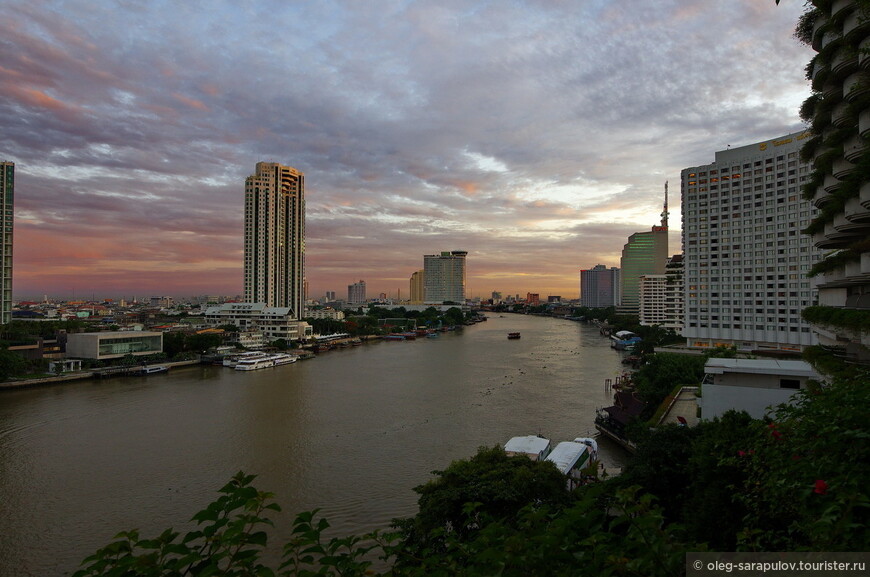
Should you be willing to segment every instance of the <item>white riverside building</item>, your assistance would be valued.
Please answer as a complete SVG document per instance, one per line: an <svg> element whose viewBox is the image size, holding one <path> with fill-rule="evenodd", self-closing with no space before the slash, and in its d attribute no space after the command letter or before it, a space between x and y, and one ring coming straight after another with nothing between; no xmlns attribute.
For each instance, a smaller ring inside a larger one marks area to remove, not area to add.
<svg viewBox="0 0 870 577"><path fill-rule="evenodd" d="M683 169L681 173L685 294L685 326L682 333L689 347L735 346L740 350L798 352L818 341L801 317L801 309L814 303L815 294L806 275L813 263L821 259L821 253L802 232L818 210L801 196L801 188L812 168L799 160L799 151L809 132L796 132L779 138L716 152L715 163Z"/></svg>
<svg viewBox="0 0 870 577"><path fill-rule="evenodd" d="M313 334L312 327L306 322L295 319L293 310L289 307L270 307L263 303L226 303L222 305L208 308L205 313L205 321L210 326L233 325L239 328L241 332L261 332L266 339L271 340L284 339L289 342L310 339Z"/></svg>
<svg viewBox="0 0 870 577"><path fill-rule="evenodd" d="M683 327L684 313L683 254L671 256L666 266L666 274L660 275L641 275L639 287L640 304L639 323L646 326L658 325L664 328L671 329L679 333Z"/></svg>
<svg viewBox="0 0 870 577"><path fill-rule="evenodd" d="M423 276L424 290L424 303L429 304L441 304L445 302L451 302L461 305L465 304L466 278L466 263L467 251L444 251L436 255L424 255L424 272Z"/></svg>

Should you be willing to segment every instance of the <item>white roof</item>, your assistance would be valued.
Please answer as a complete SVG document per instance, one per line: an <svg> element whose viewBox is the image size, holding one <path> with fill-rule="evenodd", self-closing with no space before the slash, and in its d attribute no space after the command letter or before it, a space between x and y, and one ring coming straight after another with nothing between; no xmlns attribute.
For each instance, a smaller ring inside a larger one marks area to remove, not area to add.
<svg viewBox="0 0 870 577"><path fill-rule="evenodd" d="M536 455L547 449L551 442L548 439L534 435L520 436L511 438L504 446L504 450L508 452L530 454Z"/></svg>
<svg viewBox="0 0 870 577"><path fill-rule="evenodd" d="M552 461L563 474L567 474L583 456L589 448L585 444L573 441L565 441L558 444L546 458L547 461Z"/></svg>
<svg viewBox="0 0 870 577"><path fill-rule="evenodd" d="M770 375L793 376L800 376L814 378L821 378L809 363L799 360L756 359L710 358L705 364L705 373L715 374L734 373L766 374Z"/></svg>

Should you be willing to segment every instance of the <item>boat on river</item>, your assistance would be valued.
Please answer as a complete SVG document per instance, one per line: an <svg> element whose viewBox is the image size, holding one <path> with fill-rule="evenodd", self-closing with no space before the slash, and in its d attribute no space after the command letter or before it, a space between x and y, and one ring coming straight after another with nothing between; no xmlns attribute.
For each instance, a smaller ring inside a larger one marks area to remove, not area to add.
<svg viewBox="0 0 870 577"><path fill-rule="evenodd" d="M273 366L277 366L294 363L298 360L298 357L295 355L283 353L277 353L279 354L269 355L273 362Z"/></svg>
<svg viewBox="0 0 870 577"><path fill-rule="evenodd" d="M274 361L269 355L258 358L251 358L238 361L234 368L237 370L249 371L262 369L272 367L274 366Z"/></svg>
<svg viewBox="0 0 870 577"><path fill-rule="evenodd" d="M572 490L596 478L594 473L598 466L598 444L593 438L580 437L570 441L560 442L544 459L553 462L556 466L566 477L566 489Z"/></svg>
<svg viewBox="0 0 870 577"><path fill-rule="evenodd" d="M525 456L534 461L539 461L544 459L551 453L551 443L549 439L539 435L525 435L511 438L504 446L505 453L509 456L515 456L520 455Z"/></svg>
<svg viewBox="0 0 870 577"><path fill-rule="evenodd" d="M508 333L507 338L510 340L520 339L521 337L521 333L519 332L512 332Z"/></svg>
<svg viewBox="0 0 870 577"><path fill-rule="evenodd" d="M240 361L247 360L252 360L266 357L267 353L260 351L249 351L231 355L224 357L222 364L227 367L235 367Z"/></svg>
<svg viewBox="0 0 870 577"><path fill-rule="evenodd" d="M138 367L131 372L136 375L148 375L162 373L166 372L169 370L167 366L163 365L151 365L147 366Z"/></svg>

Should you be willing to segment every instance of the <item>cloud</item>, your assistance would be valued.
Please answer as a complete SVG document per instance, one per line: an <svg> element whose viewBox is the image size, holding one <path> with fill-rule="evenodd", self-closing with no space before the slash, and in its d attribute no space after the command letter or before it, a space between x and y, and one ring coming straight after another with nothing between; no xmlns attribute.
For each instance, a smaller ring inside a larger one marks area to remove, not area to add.
<svg viewBox="0 0 870 577"><path fill-rule="evenodd" d="M809 91L802 70L811 53L791 37L801 6L744 0L720 4L691 0L621 2L387 2L373 19L370 6L357 3L212 2L165 5L132 1L105 3L13 0L0 24L0 112L5 122L0 158L16 161L15 295L23 297L76 290L112 296L111 290L176 294L241 292L243 183L260 159L290 164L306 173L306 266L313 297L364 278L371 293L407 291L407 278L422 265L422 255L443 250L467 249L471 291L578 295L578 270L599 263L614 266L628 234L658 224L664 180L670 180L672 225L679 222L679 170L713 161L714 151L780 136L801 128L796 108ZM672 252L680 245L674 229Z"/></svg>

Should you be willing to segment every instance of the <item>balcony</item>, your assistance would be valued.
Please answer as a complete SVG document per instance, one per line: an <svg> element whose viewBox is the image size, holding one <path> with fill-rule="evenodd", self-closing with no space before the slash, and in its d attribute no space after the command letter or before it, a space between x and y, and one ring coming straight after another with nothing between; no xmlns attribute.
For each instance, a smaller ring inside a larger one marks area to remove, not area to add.
<svg viewBox="0 0 870 577"><path fill-rule="evenodd" d="M869 108L862 111L859 115L858 122L859 134L862 136L870 136L870 108Z"/></svg>
<svg viewBox="0 0 870 577"><path fill-rule="evenodd" d="M867 147L865 140L856 134L845 141L844 146L844 156L848 161L853 162L857 161L861 156Z"/></svg>
<svg viewBox="0 0 870 577"><path fill-rule="evenodd" d="M870 80L866 72L860 71L852 74L844 81L843 86L844 99L848 102L856 102L864 96L870 94Z"/></svg>
<svg viewBox="0 0 870 577"><path fill-rule="evenodd" d="M850 74L858 69L858 52L852 46L842 46L835 53L831 63L831 69L834 75L841 79L845 75Z"/></svg>
<svg viewBox="0 0 870 577"><path fill-rule="evenodd" d="M833 176L841 180L842 180L852 173L857 170L857 166L843 158L838 158L833 161L832 170Z"/></svg>
<svg viewBox="0 0 870 577"><path fill-rule="evenodd" d="M865 182L861 187L859 193L859 199L862 206L866 208L870 209L870 182Z"/></svg>
<svg viewBox="0 0 870 577"><path fill-rule="evenodd" d="M870 236L870 208L864 207L861 203L860 198L856 197L854 198L850 198L846 203L844 211L844 215L847 220L853 223L862 225L868 236Z"/></svg>
<svg viewBox="0 0 870 577"><path fill-rule="evenodd" d="M832 4L831 11L831 18L832 20L845 15L846 11L854 9L854 0L835 0Z"/></svg>
<svg viewBox="0 0 870 577"><path fill-rule="evenodd" d="M836 238L828 235L828 227L830 227L831 235L835 233L832 226L828 225L824 232L814 234L812 238L813 244L818 248L826 250L834 249L847 248L852 242L851 237L848 235Z"/></svg>
<svg viewBox="0 0 870 577"><path fill-rule="evenodd" d="M870 68L870 35L859 44L858 55L859 53L859 65L865 69Z"/></svg>
<svg viewBox="0 0 870 577"><path fill-rule="evenodd" d="M832 175L828 174L825 177L822 187L816 191L816 199L829 194L833 193L842 187L842 181L838 180Z"/></svg>
<svg viewBox="0 0 870 577"><path fill-rule="evenodd" d="M846 17L843 24L843 36L846 41L851 42L864 37L870 29L870 19L861 13L861 10L855 10ZM859 60L861 59L861 55L859 55Z"/></svg>
<svg viewBox="0 0 870 577"><path fill-rule="evenodd" d="M834 106L831 113L831 121L833 125L839 128L843 128L854 125L856 118L852 108L847 101L843 101Z"/></svg>
<svg viewBox="0 0 870 577"><path fill-rule="evenodd" d="M812 44L813 49L818 52L826 45L825 38L829 33L822 31L829 21L824 15L819 15L813 25Z"/></svg>

